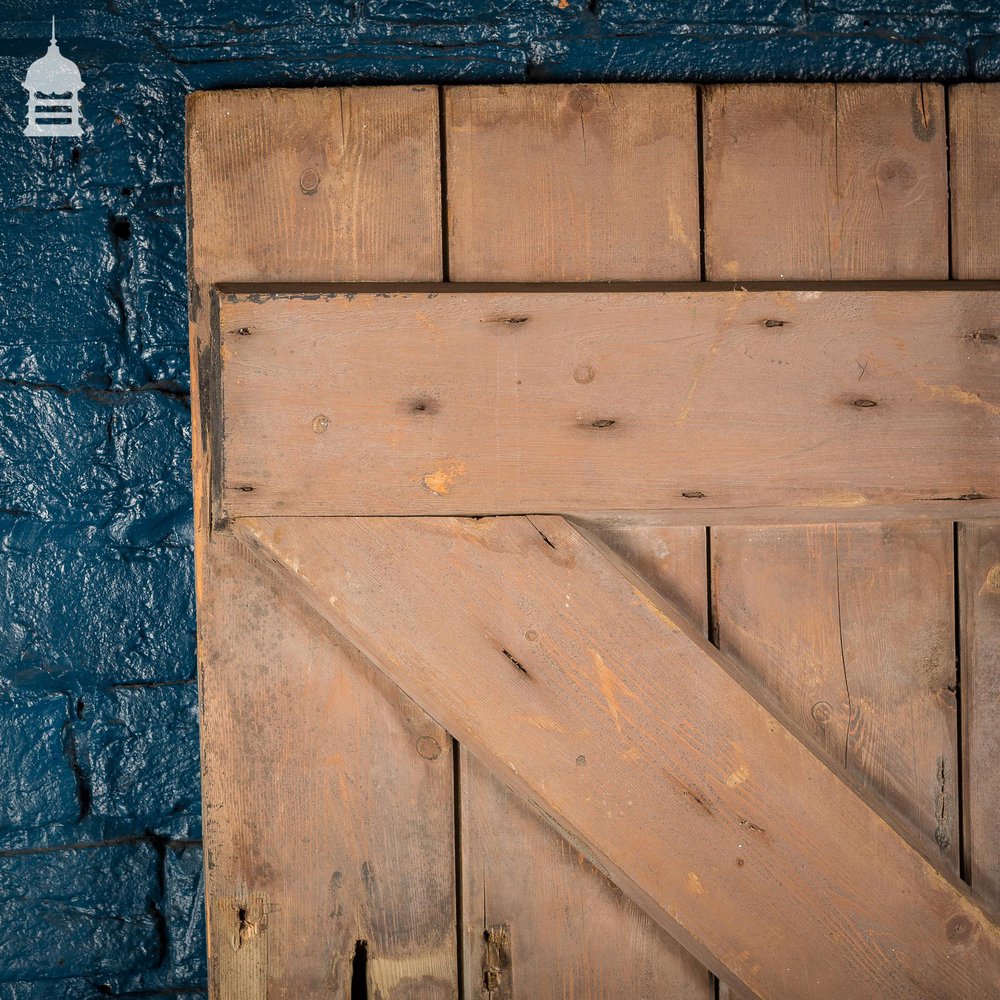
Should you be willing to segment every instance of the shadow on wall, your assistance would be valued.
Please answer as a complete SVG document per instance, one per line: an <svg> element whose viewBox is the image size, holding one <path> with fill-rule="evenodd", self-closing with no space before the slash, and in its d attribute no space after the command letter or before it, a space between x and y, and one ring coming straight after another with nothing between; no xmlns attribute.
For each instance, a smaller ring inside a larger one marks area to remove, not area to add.
<svg viewBox="0 0 1000 1000"><path fill-rule="evenodd" d="M26 9L23 0L0 0L0 252L4 264L0 291L0 537L5 564L0 650L0 1000L65 1000L150 992L178 996L203 993L205 978L196 708L184 227L183 97L190 90L230 86L354 83L597 80L959 80L1000 78L1000 8L902 3L813 2L605 0L357 0L176 4L115 0ZM76 63L82 76L83 136L25 138L25 71L45 51L55 14L62 54Z"/></svg>

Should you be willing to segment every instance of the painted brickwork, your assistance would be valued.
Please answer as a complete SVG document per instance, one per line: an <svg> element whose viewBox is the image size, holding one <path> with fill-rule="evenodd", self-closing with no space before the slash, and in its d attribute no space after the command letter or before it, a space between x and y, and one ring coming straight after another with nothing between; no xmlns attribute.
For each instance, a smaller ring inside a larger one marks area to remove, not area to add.
<svg viewBox="0 0 1000 1000"><path fill-rule="evenodd" d="M65 4L0 0L0 551L3 565L0 632L0 1000L58 1000L110 996L190 996L203 992L205 977L198 778L184 235L183 98L190 90L226 86L425 81L922 79L947 81L1000 78L1000 3L719 0L327 0L124 1ZM86 132L81 139L24 139L24 71L46 48L50 14L56 14L61 48L83 71Z"/></svg>

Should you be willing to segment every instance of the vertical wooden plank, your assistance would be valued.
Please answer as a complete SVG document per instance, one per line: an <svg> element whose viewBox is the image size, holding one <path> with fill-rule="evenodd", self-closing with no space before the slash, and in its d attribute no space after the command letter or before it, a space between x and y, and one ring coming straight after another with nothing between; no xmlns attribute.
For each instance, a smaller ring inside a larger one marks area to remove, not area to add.
<svg viewBox="0 0 1000 1000"><path fill-rule="evenodd" d="M697 280L700 274L697 143L693 88L603 84L448 88L446 101L450 280L460 281Z"/></svg>
<svg viewBox="0 0 1000 1000"><path fill-rule="evenodd" d="M958 525L960 589L961 685L963 715L966 877L981 896L1000 909L1000 733L1000 525L995 522L971 522Z"/></svg>
<svg viewBox="0 0 1000 1000"><path fill-rule="evenodd" d="M216 997L265 997L267 989L305 997L349 994L356 941L367 941L370 983L386 998L451 997L454 989L456 953L453 931L452 762L448 735L317 617L280 588L273 573L221 532L212 543L225 547L226 562L220 573L213 561L205 581L212 600L202 617L203 762L208 856L208 894L211 901L212 980Z"/></svg>
<svg viewBox="0 0 1000 1000"><path fill-rule="evenodd" d="M960 662L965 806L964 875L981 895L1000 909L1000 674L1000 523L972 523L957 525L960 623ZM949 88L950 170L952 197L952 271L956 279L996 279L1000 274L1000 108L1000 84L967 84ZM997 341L988 335L971 346L982 354L982 364L994 363Z"/></svg>
<svg viewBox="0 0 1000 1000"><path fill-rule="evenodd" d="M956 868L958 840L953 552L950 527L931 523L883 526L861 524L774 528L718 528L713 530L713 579L720 644L799 718L803 736L829 758L839 760L898 822L911 828L923 853L946 869Z"/></svg>
<svg viewBox="0 0 1000 1000"><path fill-rule="evenodd" d="M835 280L883 280L946 279L949 273L947 256L948 230L947 142L943 87L932 84L877 85L871 84L837 84L836 90L835 166L836 196L830 208L836 223L833 240Z"/></svg>
<svg viewBox="0 0 1000 1000"><path fill-rule="evenodd" d="M703 90L703 145L705 269L708 280L739 280L794 279L798 277L832 278L828 194L834 182L836 99L834 87L772 86L714 86Z"/></svg>
<svg viewBox="0 0 1000 1000"><path fill-rule="evenodd" d="M357 941L367 943L367 986L381 998L452 998L457 990L452 744L446 734L333 633L295 603L213 517L212 493L221 474L206 429L219 415L212 382L218 379L212 286L224 282L372 280L437 280L441 278L438 104L434 87L201 93L188 103L189 234L192 275L191 293L196 548L207 889L212 993L219 1000L285 995L299 997L348 996Z"/></svg>
<svg viewBox="0 0 1000 1000"><path fill-rule="evenodd" d="M943 88L935 85L840 84L819 86L712 86L705 91L704 152L706 273L710 280L872 280L948 278L948 197Z"/></svg>
<svg viewBox="0 0 1000 1000"><path fill-rule="evenodd" d="M995 279L1000 271L1000 130L996 127L1000 116L1000 84L964 84L949 88L950 154L950 171L952 195L952 274L957 279Z"/></svg>
<svg viewBox="0 0 1000 1000"><path fill-rule="evenodd" d="M189 158L194 183L192 245L196 278L203 269L213 282L432 281L442 278L437 89L419 86L211 92L193 95L189 104Z"/></svg>
<svg viewBox="0 0 1000 1000"><path fill-rule="evenodd" d="M692 280L700 274L695 91L687 86L605 85L447 88L445 94L449 278L468 281ZM463 750L461 760L465 996L506 996L502 969L492 992L484 993L484 931L495 924L508 926L513 995L580 1000L707 1000L714 990L708 972L620 894L598 870ZM656 585L684 606L695 620L704 621L706 599L704 530L698 529L615 529L606 539L650 575Z"/></svg>
<svg viewBox="0 0 1000 1000"><path fill-rule="evenodd" d="M844 761L932 858L953 871L958 869L957 716L954 694L954 642L951 526L902 524L893 526L718 528L711 531L714 628L718 644L765 681L801 723L801 735L826 753ZM823 86L709 87L703 95L706 275L709 280L827 280L943 278L948 277L947 172L943 89L935 85L837 85ZM720 1000L741 996L722 984ZM865 359L858 359L862 385Z"/></svg>

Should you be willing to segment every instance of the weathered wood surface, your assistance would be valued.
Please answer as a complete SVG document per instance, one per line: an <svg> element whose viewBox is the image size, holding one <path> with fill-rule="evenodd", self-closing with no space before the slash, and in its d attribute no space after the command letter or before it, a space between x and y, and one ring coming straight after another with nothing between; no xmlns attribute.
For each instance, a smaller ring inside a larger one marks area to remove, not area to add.
<svg viewBox="0 0 1000 1000"><path fill-rule="evenodd" d="M949 88L951 149L950 158L952 193L952 275L959 279L996 279L1000 274L1000 131L996 127L1000 112L1000 84L967 84Z"/></svg>
<svg viewBox="0 0 1000 1000"><path fill-rule="evenodd" d="M213 331L212 286L224 281L440 280L440 201L437 91L426 88L364 88L348 90L196 93L188 103L188 159L192 283L191 294L196 549L204 802L211 987L216 1000L249 1000L282 994L302 998L349 994L356 941L367 941L369 985L384 999L453 998L457 989L453 791L450 737L312 614L301 609L224 530L213 529L211 488L218 443L218 356Z"/></svg>
<svg viewBox="0 0 1000 1000"><path fill-rule="evenodd" d="M700 271L696 89L689 85L576 85L448 87L444 90L447 145L449 274L452 281L698 280Z"/></svg>
<svg viewBox="0 0 1000 1000"><path fill-rule="evenodd" d="M951 525L906 524L712 531L713 635L780 704L788 725L838 766L845 752L853 783L892 817L935 863L950 871L957 863L956 756L951 568L947 552ZM300 930L294 911L270 922L271 892L299 897L304 920L320 902L312 883L316 858L297 854L307 881L255 866L263 853L294 853L313 828L262 815L259 795L223 772L243 766L239 753L222 746L241 698L252 719L234 742L248 748L268 709L287 717L296 695L267 662L235 644L244 635L280 636L281 662L317 680L303 656L314 635L325 635L324 669L360 687L349 701L361 714L348 721L342 700L307 714L303 734L279 727L274 741L326 748L330 730L350 749L341 774L350 774L370 727L388 726L405 756L413 721L435 725L315 620L290 647L281 644L302 610L279 590L276 609L257 622L252 607L270 585L252 558L209 527L213 460L207 438L197 431L199 608L226 621L212 632L235 675L203 675L203 717L216 762L206 764L206 788L224 789L230 805L213 828L223 832L222 864L209 873L213 988L219 996L263 997L267 979L310 996L314 946L335 956L320 992L342 987L355 937L374 940L371 984L401 996L450 995L456 973L441 944L431 971L425 959L446 924L448 858L422 849L397 804L370 802L359 788L353 809L390 823L421 884L393 882L382 905L400 915L393 931L372 926L355 884L335 929L271 947L272 941ZM455 89L444 94L452 280L487 281L680 280L699 274L689 235L697 164L685 137L694 129L689 88L597 86ZM442 276L437 170L436 91L416 88L202 96L213 112L238 110L209 136L217 168L201 176L211 227L194 227L193 350L202 363L196 427L214 426L209 286L220 283L436 280ZM947 277L947 181L940 87L709 87L704 97L707 273L712 280ZM482 923L516 953L517 994L587 997L704 996L704 973L463 747L460 752L466 993L481 986ZM997 902L996 738L995 648L1000 622L992 607L993 525L967 523L957 533L965 785L965 871L978 891ZM953 276L996 279L996 135L990 130L999 88L979 85L951 90ZM774 521L775 507L712 507L706 498L685 498L685 507L598 517L603 537L698 620L706 589L703 532L664 524ZM994 514L988 500L781 509L789 523ZM421 835L450 839L450 790L436 773L385 758L383 771L436 802ZM323 795L328 777L316 758L298 761L304 778L286 797ZM352 851L342 852L343 830L317 831L326 858L381 847L368 829ZM204 593L213 572L247 581L223 609ZM490 894L490 920L470 918L481 884L471 875L476 850ZM974 365L990 370L994 328L981 328ZM575 970L572 976L528 958L532 946ZM553 922L543 894L570 901L561 921ZM242 689L263 670L275 697ZM397 204L403 168L410 171L404 203ZM250 846L239 825L266 833ZM645 136L656 157L629 148ZM418 906L421 928L401 928ZM719 997L745 995L723 981ZM538 862L517 869L522 852Z"/></svg>
<svg viewBox="0 0 1000 1000"><path fill-rule="evenodd" d="M944 869L958 871L958 759L950 552L951 522L930 526L890 525L712 530L714 635L718 643L782 701L800 735L848 768L866 795L883 806ZM705 93L704 132L707 277L722 280L924 279L948 276L948 186L943 88L931 85L712 87ZM720 1000L743 995L722 985Z"/></svg>
<svg viewBox="0 0 1000 1000"><path fill-rule="evenodd" d="M272 571L223 531L212 539L226 562L213 557L202 577L203 592L214 596L200 605L206 830L211 925L213 994L223 1000L272 997L279 988L298 998L349 994L356 941L367 941L372 995L397 1000L453 997L455 988L454 865L451 738L275 578Z"/></svg>
<svg viewBox="0 0 1000 1000"><path fill-rule="evenodd" d="M221 307L225 452L223 503L228 514L472 514L698 507L855 507L1000 497L1000 365L984 357L980 338L996 324L1000 293L991 291L465 292L432 292L224 295Z"/></svg>
<svg viewBox="0 0 1000 1000"><path fill-rule="evenodd" d="M496 999L509 996L502 988L509 985L512 997L591 998L709 1000L710 974L608 878L586 855L463 746L461 774L462 838L466 997ZM500 924L508 927L511 952L509 975L501 973L496 993L483 993L485 929Z"/></svg>
<svg viewBox="0 0 1000 1000"><path fill-rule="evenodd" d="M211 282L433 281L441 279L441 208L437 88L416 86L206 92L192 95L189 102L189 173L196 186L193 203L195 267L212 265Z"/></svg>
<svg viewBox="0 0 1000 1000"><path fill-rule="evenodd" d="M959 525L959 564L961 568L960 602L961 672L965 765L967 877L976 890L1000 910L1000 722L1000 523Z"/></svg>
<svg viewBox="0 0 1000 1000"><path fill-rule="evenodd" d="M706 273L710 280L837 280L947 278L948 218L948 175L943 87L937 85L838 84L834 85L725 85L704 89L704 190Z"/></svg>
<svg viewBox="0 0 1000 1000"><path fill-rule="evenodd" d="M463 746L461 753L462 853L466 948L466 995L475 997L481 978L483 928L499 922L508 925L513 946L513 971L519 995L545 997L691 1000L712 997L709 973L630 900L587 857ZM704 622L707 595L704 528L611 527L602 532L605 541L682 609L689 621Z"/></svg>
<svg viewBox="0 0 1000 1000"><path fill-rule="evenodd" d="M715 534L717 626L721 644L773 686L798 716L861 776L869 776L874 791L901 815L911 814L926 842L943 844L945 864L957 865L957 805L951 528L900 525L890 531L860 526L845 533L842 547L837 529L720 531ZM719 88L708 104L705 128L715 138L705 163L715 182L709 189L724 202L736 196L731 157L735 154L762 204L782 203L781 222L799 233L794 253L780 243L751 246L738 220L719 214L707 230L720 254L740 267L739 275L817 279L830 274L830 247L850 247L836 266L840 277L919 278L948 272L945 143L940 87L908 86ZM816 100L837 112L820 129L827 138L832 127L843 159L819 188L820 208L784 198L799 171L798 147L772 145L772 128L792 135L798 122L817 122L805 114ZM863 226L877 202L880 225ZM838 221L833 236L819 224L829 216ZM878 155L878 165L866 172L866 155ZM790 648L801 652L789 663L781 652ZM754 132L748 123L758 116L766 124ZM894 198L902 179L910 195Z"/></svg>
<svg viewBox="0 0 1000 1000"><path fill-rule="evenodd" d="M445 117L449 168L447 245L450 278L472 281L688 280L699 276L696 111L692 87L613 85L558 87L486 87L445 89ZM714 993L710 974L574 848L562 835L468 752L459 747L465 996L481 996L486 928L505 926L511 950L509 968L497 972L496 1000L516 988L516 996L571 1000L708 1000ZM704 528L614 527L604 535L626 558L634 558L665 592L680 600L691 620L704 621L707 590Z"/></svg>
<svg viewBox="0 0 1000 1000"><path fill-rule="evenodd" d="M802 744L737 681L738 670L645 583L560 517L463 519L271 518L241 522L236 531L261 545L313 608L349 636L483 761L585 843L623 889L703 960L764 996L950 998L988 994L1000 977L1000 930L960 885L943 876Z"/></svg>
<svg viewBox="0 0 1000 1000"><path fill-rule="evenodd" d="M959 578L960 689L963 718L965 819L964 873L975 888L1000 909L1000 522L958 524L957 533ZM995 126L1000 114L1000 85L960 85L950 89L952 216L952 267L955 278L1000 279L1000 136ZM984 349L1000 347L997 341L983 341Z"/></svg>
<svg viewBox="0 0 1000 1000"><path fill-rule="evenodd" d="M779 701L798 723L797 732L825 758L839 761L872 800L881 804L897 825L905 826L927 856L949 871L958 872L958 777L952 524L928 524L883 527L823 525L806 528L716 528L712 534L714 617L720 646Z"/></svg>

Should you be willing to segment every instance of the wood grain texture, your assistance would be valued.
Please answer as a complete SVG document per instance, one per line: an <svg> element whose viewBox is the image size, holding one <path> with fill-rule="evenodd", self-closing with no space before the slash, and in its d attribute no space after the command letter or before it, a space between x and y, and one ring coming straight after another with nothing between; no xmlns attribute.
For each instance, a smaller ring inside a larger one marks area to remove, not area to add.
<svg viewBox="0 0 1000 1000"><path fill-rule="evenodd" d="M967 877L976 890L1000 910L1000 768L996 765L1000 758L1000 618L1000 523L960 524L959 532L961 666L966 806L966 829Z"/></svg>
<svg viewBox="0 0 1000 1000"><path fill-rule="evenodd" d="M936 85L833 84L829 85L723 85L704 89L704 182L706 275L711 280L836 280L948 278L948 174L943 88Z"/></svg>
<svg viewBox="0 0 1000 1000"><path fill-rule="evenodd" d="M984 499L970 500L956 499L907 502L906 506L877 504L854 507L785 507L777 511L772 507L669 509L650 511L618 511L585 514L571 513L572 520L593 530L640 525L646 528L713 526L770 526L779 521L783 525L810 525L831 523L831 518L841 524L873 523L890 524L929 522L951 523L958 518L968 521L993 520L1000 516L1000 501Z"/></svg>
<svg viewBox="0 0 1000 1000"><path fill-rule="evenodd" d="M349 993L356 940L367 940L372 995L394 1000L453 997L455 976L451 755L449 736L370 665L225 533L217 533L212 544L226 547L225 569L202 578L213 603L203 602L201 619L203 760L210 897L216 900L225 885L236 900L265 896L269 905L238 949L229 942L232 920L213 934L217 996L229 997L225 969L244 967L256 951L266 955L266 986L305 998Z"/></svg>
<svg viewBox="0 0 1000 1000"><path fill-rule="evenodd" d="M799 732L824 758L838 759L873 800L881 803L898 825L905 825L924 853L950 872L958 869L958 785L952 525L928 524L884 527L824 525L807 528L714 528L712 535L714 617L720 645L800 722Z"/></svg>
<svg viewBox="0 0 1000 1000"><path fill-rule="evenodd" d="M693 527L667 527L639 524L604 525L591 530L624 561L670 602L700 631L706 631L708 614L707 553L705 529Z"/></svg>
<svg viewBox="0 0 1000 1000"><path fill-rule="evenodd" d="M448 252L451 276L470 280L617 281L638 277L680 281L699 276L696 112L692 88L665 86L580 85L572 87L454 88L446 91L445 123L448 153ZM710 998L712 977L543 819L462 747L460 751L466 997L480 996L485 927L502 926L514 949L509 969L498 971L497 1000L515 976L517 996L598 1000ZM706 598L704 529L653 527L631 529L616 524L605 535L625 555L635 558L666 592L681 599L692 620L704 621Z"/></svg>
<svg viewBox="0 0 1000 1000"><path fill-rule="evenodd" d="M264 931L269 911L268 903L263 895L257 894L252 897L240 899L215 897L212 902L212 917L210 921L212 940L208 949L215 959L211 970L213 995L231 997L235 1000L267 1000L267 950L268 938Z"/></svg>
<svg viewBox="0 0 1000 1000"><path fill-rule="evenodd" d="M1000 684L1000 521L988 523L960 523L955 536L958 547L960 662L964 779L964 871L971 884L997 907L1000 903ZM952 192L952 264L954 276L985 279L1000 277L1000 142L995 126L1000 110L1000 85L964 85L949 88L951 138L950 157ZM990 355L998 345L996 340L983 339L981 345Z"/></svg>
<svg viewBox="0 0 1000 1000"><path fill-rule="evenodd" d="M247 280L304 283L314 281L425 281L441 279L440 177L437 88L418 86L199 92L188 104L191 150L198 158L190 162L191 179L197 186L192 239L196 262L213 262L213 283Z"/></svg>
<svg viewBox="0 0 1000 1000"><path fill-rule="evenodd" d="M368 941L369 988L382 999L452 998L457 990L451 744L446 734L312 614L299 607L213 519L212 491L219 436L217 322L213 286L221 281L440 279L437 94L426 88L218 92L192 95L188 104L188 142L195 505L200 697L211 988L215 1000L284 995L299 997L348 995L356 941ZM232 948L241 909L250 916L240 949ZM258 921L254 901L266 897L267 913Z"/></svg>
<svg viewBox="0 0 1000 1000"><path fill-rule="evenodd" d="M698 279L700 272L697 139L695 89L688 85L575 84L569 85L450 87L445 90L448 179L448 230L450 277L453 281L553 281Z"/></svg>
<svg viewBox="0 0 1000 1000"><path fill-rule="evenodd" d="M948 702L948 609L951 596L950 559L941 555L950 543L949 532L936 526L903 524L886 531L882 527L775 529L769 538L775 566L748 557L746 549L755 532L724 532L713 538L717 592L716 617L725 644L727 617L746 628L747 657L743 667L782 701L788 725L832 757L846 747L848 769L866 794L882 800L884 808L937 864L954 865L956 854L954 783L954 705ZM650 95L628 95L626 115L614 114L614 87L576 87L557 97L557 88L526 88L551 91L548 99L527 101L521 118L542 120L547 127L508 122L496 109L505 101L521 102L520 94L497 101L504 88L484 88L486 113L463 120L471 133L480 128L483 148L494 140L498 152L507 145L547 151L541 162L522 169L527 157L517 157L508 188L502 175L494 178L501 194L484 202L492 214L507 201L509 219L483 216L478 234L451 219L464 242L452 245L452 277L458 277L467 261L480 279L506 279L505 266L524 269L514 280L554 280L617 279L616 266L629 278L648 257L678 272L641 274L653 278L690 277L680 272L689 264L671 214L677 211L644 160L640 175L655 182L638 186L628 168L627 143L643 130L638 108ZM775 163L771 164L774 209L764 221L774 222L780 240L746 241L748 221L738 215L742 205L725 217L725 224L739 223L745 257L765 277L778 277L767 269L777 261L795 277L794 267L803 266L800 277L940 277L942 256L947 274L947 245L941 241L941 215L946 209L938 167L944 153L940 88L840 87L833 89L833 158L828 155L828 136L819 114L810 126L826 133L805 140L786 129L779 107L775 135L805 144L806 153L791 174L778 143ZM510 962L511 929L502 919L502 909L515 912L527 950L517 948L517 933L513 937L518 995L610 997L704 995L705 980L696 963L657 936L658 932L599 873L569 842L545 826L463 748L462 811L485 825L475 842L492 858L493 870L488 874L484 863L482 885L489 883L492 917L481 921L506 942L506 948L492 949ZM409 155L436 161L437 143L424 143L400 121L385 127L397 144L395 157L386 156L378 125L390 112L387 105L373 112L374 102L365 102L365 109L353 108L340 128L341 163L351 164L349 147L367 147L358 163L381 162L379 177L345 182L355 167L334 168L332 183L339 185L335 196L317 201L328 178L325 170L301 163L296 151L281 150L282 135L298 126L302 115L285 124L246 120L236 148L229 148L223 129L215 131L216 151L227 159L211 201L227 205L225 212L246 216L242 224L253 236L235 248L237 263L231 273L221 266L193 289L192 312L206 358L210 353L207 312L198 315L210 297L200 292L214 281L257 282L277 280L293 282L365 279L395 280L394 273L382 266L396 247L396 219L405 218L409 204L390 221L352 218L341 203L358 196L359 182L366 198L384 182L391 198L396 180L385 180ZM984 561L992 551L989 526L967 525L960 532L961 565L970 567L961 580L962 640L965 732L968 745L982 747L982 757L970 753L965 762L970 771L966 786L967 851L976 885L986 894L992 891L991 873L996 857L995 816L996 793L981 762L995 759L997 752L991 741L995 725L992 650L994 632L992 609L980 590L991 579ZM649 525L636 531L619 524L605 531L606 540L667 592L686 604L693 618L704 597L704 545L699 545L700 532ZM376 989L402 996L449 996L447 948L434 951L430 935L414 953L390 932L376 931L385 961L371 963ZM225 887L232 895L216 897L211 938L218 971L220 941L229 941L234 905L238 926L259 927L255 907L264 896L246 882ZM244 575L243 559L209 538L207 504L212 457L206 448L195 474L204 485L198 504L200 584L207 578L204 565ZM246 938L248 950L234 951L227 969L237 969L233 990L216 995L257 996L262 976L256 955L270 956L267 919L263 935ZM731 104L723 111L743 156L751 146L746 162L727 177L769 184L752 175L754 154L766 155L740 129L746 107L733 114ZM314 213L288 197L278 208L254 201L262 176L265 194L269 185L280 190L294 174L301 196L317 205ZM295 146L332 160L336 142L316 139L316 132L333 129L327 109L313 121L309 136L300 133ZM966 135L961 121L983 127L968 114L962 119L952 116L952 138L957 157L967 156L958 169L953 159L953 180L979 181L979 175L968 165L968 150L957 149ZM990 352L992 327L980 327L969 341L968 364L987 371L996 367ZM841 699L849 704L812 714L817 702L808 703L809 713L797 707L812 686L834 698L837 690L837 644L840 648ZM476 986L476 966L468 964L474 948L482 945L482 931L468 919L469 903L479 886L466 881L467 989ZM470 158L470 175L495 169L496 157L476 160L481 148L456 131L456 149ZM394 884L387 895L393 908L425 907L434 894L407 896L406 886ZM586 144L579 155L564 156L564 184L546 182L546 166L579 140ZM381 242L380 259L338 269L355 246ZM446 864L419 851L407 863L427 867L418 879L425 890ZM724 261L709 259L710 276L741 280L746 273L732 265L740 260L733 255ZM556 924L537 893L537 886L544 883L551 898L569 900L563 919ZM638 230L649 245L633 254L626 225L614 230L612 210ZM783 88L784 93L763 118L784 101L802 100L790 92L811 89L814 109L822 112L821 88ZM559 975L559 969L526 959L531 952L544 956L548 947L574 975ZM659 139L681 185L688 182L682 155ZM807 675L788 669L788 647L808 658L814 669ZM205 236L206 256L233 254L224 237ZM645 219L656 219L664 232L659 206L665 206L670 232L657 244ZM436 221L417 251L418 261L432 261ZM955 948L964 948L968 927L959 921L950 925L950 941ZM309 234L311 253L298 246L281 246L281 241L297 231ZM959 274L961 225L956 213L956 276L997 277L996 272ZM991 203L989 184L964 205L967 209ZM380 709L363 693L358 699L369 711L364 724L373 725ZM300 980L293 984L306 996L313 987L307 960ZM238 623L245 612L237 610L227 628L232 636L255 627ZM867 516L874 507L840 509L837 518ZM837 588L837 628L832 628L831 586ZM418 195L437 193L423 184L424 173L416 169ZM594 190L605 186L613 193L606 205L594 197ZM320 779L309 773L309 760L298 765L321 794ZM302 637L286 656L292 664L308 640ZM799 506L790 516L814 519L817 511ZM337 928L337 953L354 943ZM398 850L413 851L415 842L403 832ZM531 855L531 864L515 875L519 854ZM414 707L403 698L386 718ZM348 657L352 677L368 666ZM815 596L811 605L797 599L799 587ZM373 114L357 134L350 121ZM406 772L401 780L417 783L428 776ZM909 733L904 733L907 711L917 710ZM768 508L754 508L749 516L773 517ZM363 91L348 92L348 105L363 98ZM473 199L465 217L475 219L479 207ZM508 832L496 827L512 809ZM801 243L785 264L789 241ZM424 277L419 266L407 274L407 280ZM358 933L367 936L366 914L361 916ZM827 165L825 208L820 179ZM806 625L804 631L790 624L799 614ZM753 611L764 609L764 624L753 620ZM263 134L267 155L261 155L256 141ZM514 887L516 878L528 879L527 890ZM981 147L988 151L992 136L982 134ZM350 895L358 899L364 888L354 884ZM535 232L521 221L526 217L536 220ZM466 875L472 868L472 854L466 850ZM732 165L733 156L717 154L716 159ZM386 685L387 700L392 706L394 687ZM437 898L440 913L444 913L446 894ZM423 829L426 836L442 837L429 832L434 815ZM734 653L742 638L731 632ZM363 813L370 808L366 800L354 808ZM736 996L722 983L720 996ZM344 719L319 720L337 727ZM273 110L289 109L276 98ZM722 518L732 517L734 510L722 508ZM755 654L766 647L767 663ZM289 622L269 626L279 633ZM441 791L436 781L430 783L432 794ZM495 247L516 246L514 254ZM526 968L537 981L523 979ZM327 977L344 975L334 967ZM989 225L990 211L985 211L983 225ZM506 244L508 228L516 240ZM726 265L713 276L711 266ZM891 516L908 515L895 507ZM706 121L713 106L706 100ZM327 267L327 246L334 266ZM313 886L302 889L306 901ZM542 926L541 938L529 938ZM202 405L212 396L204 390ZM970 409L981 404L966 399ZM963 555L975 545L976 555ZM962 393L962 384L948 386ZM625 88L637 92L656 88ZM830 572L831 551L836 570ZM785 200L794 208L785 213ZM980 511L984 502L971 502ZM261 667L250 664L250 674Z"/></svg>
<svg viewBox="0 0 1000 1000"><path fill-rule="evenodd" d="M992 279L1000 275L1000 143L1000 136L996 124L1000 116L1000 84L966 84L949 88L950 152L952 231L952 274L958 279Z"/></svg>
<svg viewBox="0 0 1000 1000"><path fill-rule="evenodd" d="M960 885L939 873L798 740L737 681L737 668L611 553L558 517L466 519L272 518L242 522L240 530L258 542L317 611L355 641L486 764L584 843L620 886L700 957L765 997L966 997L989 991L1000 976L1000 930Z"/></svg>
<svg viewBox="0 0 1000 1000"><path fill-rule="evenodd" d="M613 884L589 858L463 747L461 781L464 908L466 916L466 996L479 996L484 928L498 921L507 925L514 944L513 974L525 996L554 998L600 998L604 1000L708 1000L712 995L709 973ZM608 528L605 540L679 606L691 622L705 623L706 604L704 528Z"/></svg>
<svg viewBox="0 0 1000 1000"><path fill-rule="evenodd" d="M463 746L461 781L463 868L466 957L466 996L496 1000L508 995L499 991L511 977L511 996L558 998L634 998L638 1000L709 1000L709 973L607 878L606 874ZM511 945L510 973L500 973L497 991L484 994L484 930L500 922L507 924Z"/></svg>
<svg viewBox="0 0 1000 1000"><path fill-rule="evenodd" d="M948 610L952 605L950 561L947 556L949 528L900 525L892 527L712 530L716 638L782 700L801 736L850 767L866 795L882 803L941 866L957 871L957 756L954 661ZM707 276L734 279L913 279L948 275L947 190L943 96L940 86L835 85L822 87L714 88L706 95L704 120ZM719 1000L743 996L723 985Z"/></svg>
<svg viewBox="0 0 1000 1000"><path fill-rule="evenodd" d="M226 294L221 305L225 447L224 506L228 514L472 514L715 507L840 508L1000 496L996 441L1000 428L1000 363L986 363L977 336L995 322L1000 292L943 289L925 291L467 292L441 291L297 294Z"/></svg>

